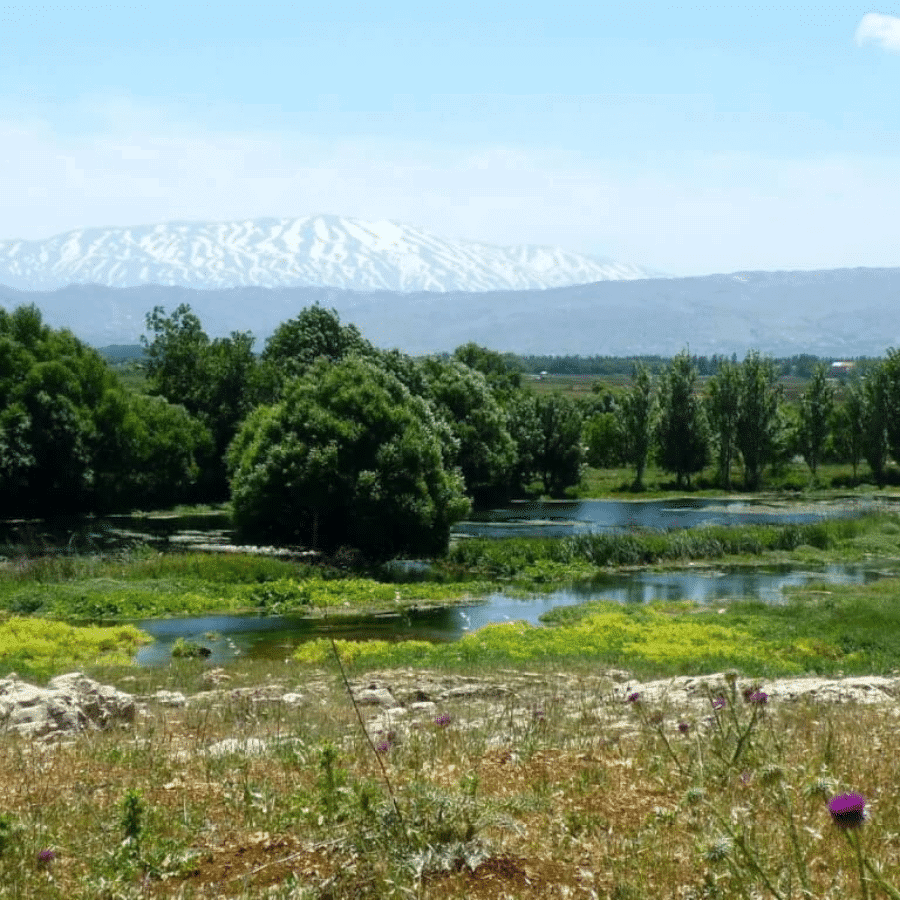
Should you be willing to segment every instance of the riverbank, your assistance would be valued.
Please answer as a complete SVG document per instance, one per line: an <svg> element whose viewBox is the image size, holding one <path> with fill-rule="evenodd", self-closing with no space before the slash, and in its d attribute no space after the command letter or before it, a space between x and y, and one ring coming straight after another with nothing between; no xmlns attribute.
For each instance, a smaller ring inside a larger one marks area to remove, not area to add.
<svg viewBox="0 0 900 900"><path fill-rule="evenodd" d="M350 679L349 692L337 672L288 665L263 673L211 670L193 662L162 673L120 674L115 685L133 696L137 708L123 724L42 741L0 734L0 794L3 804L0 898L71 899L156 897L297 900L350 900L415 896L428 900L588 898L814 896L823 900L860 896L856 858L828 811L829 800L858 791L866 804L862 852L888 879L900 869L900 808L892 755L898 711L899 678L783 681L748 679L739 674L644 682L621 670L584 673L522 669L479 675L389 669ZM870 896L882 895L865 869Z"/></svg>

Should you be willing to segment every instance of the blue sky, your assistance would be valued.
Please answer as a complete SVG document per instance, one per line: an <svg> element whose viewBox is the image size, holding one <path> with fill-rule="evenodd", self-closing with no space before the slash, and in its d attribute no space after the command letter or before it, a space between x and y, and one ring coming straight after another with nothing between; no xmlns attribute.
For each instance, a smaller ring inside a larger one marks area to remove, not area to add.
<svg viewBox="0 0 900 900"><path fill-rule="evenodd" d="M261 3L0 4L0 240L43 238L78 227L325 213L405 222L447 237L501 244L551 244L681 275L741 270L900 265L897 213L900 197L900 11L848 4L818 7L536 2L430 4L399 2Z"/></svg>

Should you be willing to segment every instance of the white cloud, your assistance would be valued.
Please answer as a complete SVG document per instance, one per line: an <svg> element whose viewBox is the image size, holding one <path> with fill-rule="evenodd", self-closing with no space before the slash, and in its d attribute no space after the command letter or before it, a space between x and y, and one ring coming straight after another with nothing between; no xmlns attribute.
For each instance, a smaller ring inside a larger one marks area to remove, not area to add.
<svg viewBox="0 0 900 900"><path fill-rule="evenodd" d="M855 38L857 44L874 43L886 50L894 52L900 52L900 18L876 13L867 13L861 20L856 31Z"/></svg>

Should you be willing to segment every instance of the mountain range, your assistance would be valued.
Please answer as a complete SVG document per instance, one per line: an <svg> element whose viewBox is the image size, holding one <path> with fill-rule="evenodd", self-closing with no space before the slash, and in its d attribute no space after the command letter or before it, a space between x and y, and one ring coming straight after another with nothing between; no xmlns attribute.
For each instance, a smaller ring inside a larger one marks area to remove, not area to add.
<svg viewBox="0 0 900 900"><path fill-rule="evenodd" d="M0 307L35 302L51 325L68 328L92 346L135 343L144 330L144 315L158 305L170 312L183 302L193 307L211 338L249 329L262 341L281 323L313 303L333 308L374 343L416 354L449 351L470 340L498 350L527 354L590 355L675 354L686 348L698 355L745 353L752 348L777 357L807 353L825 357L881 356L888 347L900 346L900 268L730 273L687 278L651 277L652 272L546 248L501 248L448 242L403 226L329 217L256 220L222 225L170 223L138 229L97 229L72 232L44 242L0 242Z"/></svg>
<svg viewBox="0 0 900 900"><path fill-rule="evenodd" d="M0 243L0 284L23 290L52 290L84 282L122 289L152 284L200 289L229 289L239 287L331 287L362 291L476 291L540 289L605 280L645 278L656 273L637 267L567 252L558 248L524 245L505 247L443 239L422 230L388 221L369 222L357 219L323 215L304 218L262 218L228 222L169 222L151 226L78 229L41 241L8 240Z"/></svg>

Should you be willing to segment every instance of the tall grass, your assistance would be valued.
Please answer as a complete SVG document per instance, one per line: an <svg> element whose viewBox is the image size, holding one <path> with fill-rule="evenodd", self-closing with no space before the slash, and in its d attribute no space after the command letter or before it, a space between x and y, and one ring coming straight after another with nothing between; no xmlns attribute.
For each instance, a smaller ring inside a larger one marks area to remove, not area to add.
<svg viewBox="0 0 900 900"><path fill-rule="evenodd" d="M895 555L900 555L900 544L894 531L899 518L893 513L876 513L860 517L832 519L807 524L712 526L687 529L631 531L618 533L604 532L574 535L564 539L518 538L502 540L470 539L456 543L448 552L448 564L469 572L500 579L549 580L548 576L570 575L584 577L594 568L614 566L641 566L690 560L718 560L728 557L758 557L768 553L791 552L805 546L825 551L846 547L852 550L853 541L870 534L888 535L888 541L880 549L891 549Z"/></svg>
<svg viewBox="0 0 900 900"><path fill-rule="evenodd" d="M709 699L688 708L636 691L631 703L603 677L547 676L543 681L501 672L484 681L468 678L458 699L442 699L429 713L413 710L415 681L400 725L380 736L377 751L393 785L393 802L379 776L379 765L336 678L286 667L256 691L230 690L198 696L181 709L150 704L131 730L84 734L49 748L0 737L0 899L5 900L132 900L169 896L178 900L374 900L415 897L424 900L690 898L816 900L894 897L900 862L900 807L892 753L896 719L887 708L849 704L832 707L761 699L767 687L739 677L710 685ZM850 839L829 813L829 800L848 791L861 792L867 817ZM166 686L177 691L195 682L187 668L184 680L170 672ZM377 682L402 697L404 684L384 675ZM278 698L300 683L302 699L289 705ZM761 688L753 702L743 700L744 690ZM367 727L374 727L373 710L363 709Z"/></svg>

